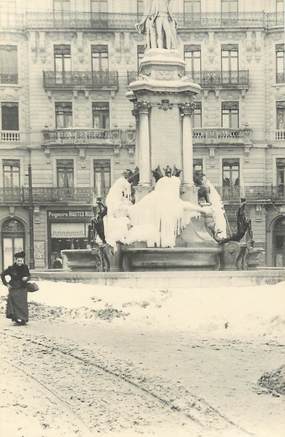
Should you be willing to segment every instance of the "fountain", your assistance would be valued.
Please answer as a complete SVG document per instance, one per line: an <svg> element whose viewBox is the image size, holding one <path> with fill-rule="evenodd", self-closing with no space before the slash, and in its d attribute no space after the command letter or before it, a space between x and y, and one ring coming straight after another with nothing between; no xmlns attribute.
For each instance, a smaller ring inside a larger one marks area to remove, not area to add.
<svg viewBox="0 0 285 437"><path fill-rule="evenodd" d="M138 31L144 34L146 47L145 54L141 62L138 79L130 84L127 98L133 103L133 112L136 122L136 164L139 169L139 182L135 189L135 204L132 203L131 185L126 174L117 180L111 188L106 200L108 212L104 219L106 240L113 248L113 252L108 252L111 271L178 270L208 270L219 269L221 260L226 264L229 257L223 256L225 248L212 237L219 233L222 238L226 237L226 223L222 204L219 195L209 181L204 182L208 186L211 206L199 206L198 201L198 190L193 181L192 115L195 107L195 97L200 93L200 86L185 75L185 64L177 49L176 23L169 8L170 0L153 0L142 22L137 25ZM62 251L65 268L74 269L80 269L79 258L96 269L100 260L100 252L93 248L76 255L75 251ZM238 248L233 249L236 255ZM212 228L212 236L208 229Z"/></svg>

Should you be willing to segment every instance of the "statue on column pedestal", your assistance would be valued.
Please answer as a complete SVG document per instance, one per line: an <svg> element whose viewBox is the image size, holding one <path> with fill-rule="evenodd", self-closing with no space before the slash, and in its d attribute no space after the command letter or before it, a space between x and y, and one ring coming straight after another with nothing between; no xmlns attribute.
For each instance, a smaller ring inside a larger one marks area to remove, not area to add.
<svg viewBox="0 0 285 437"><path fill-rule="evenodd" d="M142 21L136 25L138 32L144 34L146 39L146 48L172 49L176 49L177 43L176 26L176 22L170 10L170 4L171 0L151 0L147 11Z"/></svg>

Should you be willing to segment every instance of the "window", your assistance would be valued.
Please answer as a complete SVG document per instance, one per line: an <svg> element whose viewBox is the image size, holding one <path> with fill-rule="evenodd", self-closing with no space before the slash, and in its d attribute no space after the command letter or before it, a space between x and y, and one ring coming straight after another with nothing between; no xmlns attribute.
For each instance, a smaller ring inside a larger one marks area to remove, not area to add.
<svg viewBox="0 0 285 437"><path fill-rule="evenodd" d="M278 83L285 82L285 67L284 69L285 63L285 58L284 54L285 50L284 48L284 44L277 44L276 47L276 82Z"/></svg>
<svg viewBox="0 0 285 437"><path fill-rule="evenodd" d="M72 159L57 159L56 161L57 177L57 187L62 188L72 188L74 185L74 163Z"/></svg>
<svg viewBox="0 0 285 437"><path fill-rule="evenodd" d="M90 4L91 12L91 19L94 26L99 27L106 27L108 23L108 0L91 0Z"/></svg>
<svg viewBox="0 0 285 437"><path fill-rule="evenodd" d="M145 48L144 45L138 45L137 48L137 71L139 72L140 65L142 58L143 60Z"/></svg>
<svg viewBox="0 0 285 437"><path fill-rule="evenodd" d="M221 0L221 8L222 22L225 23L235 21L238 19L238 0Z"/></svg>
<svg viewBox="0 0 285 437"><path fill-rule="evenodd" d="M110 188L111 184L111 169L110 160L106 159L107 160L97 159L99 160L94 160L94 181L95 195L101 197L105 197L107 194Z"/></svg>
<svg viewBox="0 0 285 437"><path fill-rule="evenodd" d="M24 250L25 246L25 231L24 227L22 223L15 219L9 219L3 223L2 230L2 239L3 261L3 267L6 268L13 263L15 253Z"/></svg>
<svg viewBox="0 0 285 437"><path fill-rule="evenodd" d="M70 13L69 15L70 9L70 0L54 0L53 3L53 9L54 21L56 25L59 25L64 23L66 24L70 23Z"/></svg>
<svg viewBox="0 0 285 437"><path fill-rule="evenodd" d="M109 103L107 102L93 102L92 107L93 128L100 129L109 129L110 127L109 107Z"/></svg>
<svg viewBox="0 0 285 437"><path fill-rule="evenodd" d="M239 103L237 102L222 102L222 127L224 128L228 128L235 129L239 127Z"/></svg>
<svg viewBox="0 0 285 437"><path fill-rule="evenodd" d="M0 45L0 84L16 84L18 81L18 75L17 54L17 46L11 45Z"/></svg>
<svg viewBox="0 0 285 437"><path fill-rule="evenodd" d="M202 126L202 106L201 102L195 102L195 106L192 117L193 128L201 128Z"/></svg>
<svg viewBox="0 0 285 437"><path fill-rule="evenodd" d="M16 187L19 188L20 186L20 160L13 160L15 159L8 160L4 159L3 162L3 184L4 188L12 188Z"/></svg>
<svg viewBox="0 0 285 437"><path fill-rule="evenodd" d="M280 186L284 187L285 183L285 159L283 158L277 158L276 161L276 168L277 182L277 186L280 187Z"/></svg>
<svg viewBox="0 0 285 437"><path fill-rule="evenodd" d="M199 22L201 18L201 1L199 0L184 0L184 21L187 25L187 23Z"/></svg>
<svg viewBox="0 0 285 437"><path fill-rule="evenodd" d="M187 74L191 75L192 79L196 81L200 82L201 76L201 49L199 45L185 45L184 48L184 58L186 65L186 70Z"/></svg>
<svg viewBox="0 0 285 437"><path fill-rule="evenodd" d="M202 172L203 174L203 160L201 159L195 158L193 161L193 174L195 174L195 172Z"/></svg>
<svg viewBox="0 0 285 437"><path fill-rule="evenodd" d="M223 45L222 48L221 58L222 80L222 84L238 83L239 62L239 58L238 45Z"/></svg>
<svg viewBox="0 0 285 437"><path fill-rule="evenodd" d="M223 184L223 188L228 188L230 189L235 188L239 188L240 184L240 164L239 159L223 159L222 162L222 170Z"/></svg>
<svg viewBox="0 0 285 437"><path fill-rule="evenodd" d="M143 16L144 12L144 0L137 0L137 15L139 19Z"/></svg>
<svg viewBox="0 0 285 437"><path fill-rule="evenodd" d="M277 118L276 116L277 124L277 129L284 130L285 128L285 101L278 101L276 104L276 112Z"/></svg>
<svg viewBox="0 0 285 437"><path fill-rule="evenodd" d="M92 45L91 47L92 67L92 71L96 72L97 71L108 71L109 69L108 45Z"/></svg>
<svg viewBox="0 0 285 437"><path fill-rule="evenodd" d="M70 102L56 102L55 105L55 113L56 127L57 129L64 128L71 128L72 126L72 103Z"/></svg>
<svg viewBox="0 0 285 437"><path fill-rule="evenodd" d="M19 129L19 122L18 107L18 103L6 102L5 103L1 103L1 118L2 124L0 129L10 131L14 130L18 131Z"/></svg>
<svg viewBox="0 0 285 437"><path fill-rule="evenodd" d="M54 45L54 67L55 71L56 83L63 83L67 78L68 74L71 70L71 49L70 45Z"/></svg>

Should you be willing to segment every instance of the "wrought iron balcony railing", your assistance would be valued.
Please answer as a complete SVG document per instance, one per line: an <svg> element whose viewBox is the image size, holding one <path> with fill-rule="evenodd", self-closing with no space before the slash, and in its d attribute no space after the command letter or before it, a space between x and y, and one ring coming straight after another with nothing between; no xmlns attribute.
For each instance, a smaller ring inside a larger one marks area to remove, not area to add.
<svg viewBox="0 0 285 437"><path fill-rule="evenodd" d="M39 12L27 12L24 14L16 14L2 13L0 19L0 28L4 29L8 28L31 29L91 29L95 30L106 29L114 30L119 29L125 29L134 30L136 23L140 21L142 17L134 13L102 13L82 12L78 11L74 12L48 12L43 11ZM282 27L284 24L284 18L283 14L277 13L253 12L225 13L217 12L203 12L194 14L182 13L178 13L174 14L178 25L178 30L206 28L261 28L268 29L276 27Z"/></svg>
<svg viewBox="0 0 285 437"><path fill-rule="evenodd" d="M191 73L186 71L185 74L190 77L191 77L193 81L199 83L202 88L241 88L246 89L249 85L249 70L240 70L238 71L207 71L195 72Z"/></svg>
<svg viewBox="0 0 285 437"><path fill-rule="evenodd" d="M217 189L221 196L224 202L239 202L241 197L245 197L249 202L253 202L257 201L262 202L272 202L285 201L285 185L280 185L276 186L270 185L263 185L259 186L245 186L241 187L237 186L228 186L218 187Z"/></svg>
<svg viewBox="0 0 285 437"><path fill-rule="evenodd" d="M0 142L7 143L12 143L17 142L17 143L21 141L21 135L20 131L10 130L12 131L2 130L4 131L0 131Z"/></svg>
<svg viewBox="0 0 285 437"><path fill-rule="evenodd" d="M250 143L250 139L252 130L248 128L238 128L234 129L226 128L193 128L193 144L218 144L222 143L231 144L246 144Z"/></svg>
<svg viewBox="0 0 285 437"><path fill-rule="evenodd" d="M71 90L76 89L103 89L105 88L113 90L117 90L119 85L118 76L118 71L98 71L88 72L78 71L66 72L44 71L43 74L43 84L45 89L58 89L62 90L67 89Z"/></svg>
<svg viewBox="0 0 285 437"><path fill-rule="evenodd" d="M16 73L11 74L5 73L0 73L0 84L17 84L18 82L18 74Z"/></svg>

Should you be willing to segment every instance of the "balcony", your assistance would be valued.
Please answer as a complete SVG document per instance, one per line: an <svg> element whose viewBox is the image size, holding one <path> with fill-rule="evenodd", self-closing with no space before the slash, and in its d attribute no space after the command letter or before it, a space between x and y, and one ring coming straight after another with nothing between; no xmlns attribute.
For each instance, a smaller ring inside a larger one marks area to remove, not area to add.
<svg viewBox="0 0 285 437"><path fill-rule="evenodd" d="M207 145L209 144L212 145L224 144L229 145L229 144L246 145L251 144L251 139L252 130L248 128L239 128L235 129L225 128L194 128L193 131L193 142L196 146L200 144Z"/></svg>
<svg viewBox="0 0 285 437"><path fill-rule="evenodd" d="M278 141L284 141L285 139L285 129L277 129L275 132L275 140Z"/></svg>
<svg viewBox="0 0 285 437"><path fill-rule="evenodd" d="M14 74L0 73L0 85L5 84L3 85L18 84L18 74L16 73Z"/></svg>
<svg viewBox="0 0 285 437"><path fill-rule="evenodd" d="M63 128L61 129L43 129L43 144L46 146L71 145L97 145L110 145L122 143L121 142L122 131L119 129L94 129L68 128Z"/></svg>
<svg viewBox="0 0 285 437"><path fill-rule="evenodd" d="M203 89L232 89L247 90L249 87L249 70L240 70L238 71L205 71L190 73L186 71L185 74L191 78L195 82L199 83Z"/></svg>
<svg viewBox="0 0 285 437"><path fill-rule="evenodd" d="M276 202L285 202L285 186L283 185L276 186L270 185L263 185L259 186L252 186L238 187L230 186L220 187L216 189L220 194L224 202L239 202L241 197L245 197L248 202L263 202L267 203Z"/></svg>
<svg viewBox="0 0 285 437"><path fill-rule="evenodd" d="M117 91L119 87L118 75L118 71L106 71L88 72L78 71L68 72L64 72L45 71L43 74L43 85L45 90L62 90L66 91L71 90L71 91L78 90L104 90Z"/></svg>
<svg viewBox="0 0 285 437"><path fill-rule="evenodd" d="M10 131L2 130L4 131L0 131L0 142L3 143L17 143L21 142L22 138L20 131L16 131L14 130Z"/></svg>
<svg viewBox="0 0 285 437"><path fill-rule="evenodd" d="M0 188L0 204L15 204L28 205L32 203L41 205L57 203L69 203L91 204L93 197L93 188L88 187L80 188L69 188L47 187L35 187L30 190L26 187L16 187L14 188Z"/></svg>

